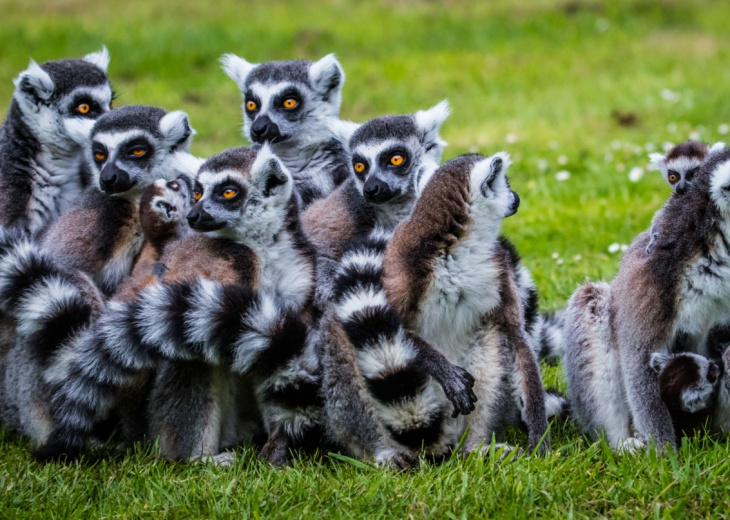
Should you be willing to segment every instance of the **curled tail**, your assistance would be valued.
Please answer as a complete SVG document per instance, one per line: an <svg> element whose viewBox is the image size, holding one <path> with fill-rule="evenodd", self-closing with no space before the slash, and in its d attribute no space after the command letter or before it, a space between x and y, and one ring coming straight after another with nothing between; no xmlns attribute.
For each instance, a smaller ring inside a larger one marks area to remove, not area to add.
<svg viewBox="0 0 730 520"><path fill-rule="evenodd" d="M159 357L175 360L196 360L215 365L228 364L238 373L266 374L301 351L306 343L307 327L297 313L276 307L273 300L242 287L225 285L202 279L190 283L158 284L148 286L132 301L110 301L102 315L72 341L59 357L64 366L53 375L59 387L53 401L57 424L48 443L35 452L38 459L45 460L78 456L95 422L106 415L113 406L120 390L133 383L142 370L154 368Z"/></svg>
<svg viewBox="0 0 730 520"><path fill-rule="evenodd" d="M564 331L564 309L552 312L547 312L539 316L539 333L538 358L552 365L558 364L563 357L564 345L564 341L563 337Z"/></svg>
<svg viewBox="0 0 730 520"><path fill-rule="evenodd" d="M366 386L379 408L382 421L397 442L411 449L418 449L423 445L435 444L441 439L446 411L444 403L436 394L434 384L429 384L430 376L419 361L418 348L408 332L403 329L396 311L388 302L381 280L383 256L389 237L386 233L377 230L369 236L353 243L344 254L334 285L334 300L335 310L347 338L357 353L357 361Z"/></svg>

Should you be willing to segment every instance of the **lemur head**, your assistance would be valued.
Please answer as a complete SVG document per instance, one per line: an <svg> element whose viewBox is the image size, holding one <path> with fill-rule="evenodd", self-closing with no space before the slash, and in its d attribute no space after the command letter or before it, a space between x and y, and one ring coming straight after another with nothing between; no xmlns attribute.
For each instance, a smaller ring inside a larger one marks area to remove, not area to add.
<svg viewBox="0 0 730 520"><path fill-rule="evenodd" d="M281 228L287 216L293 188L293 180L288 170L271 151L267 144L257 150L245 147L229 149L208 159L201 167L196 178L193 192L195 204L187 216L188 223L193 230L250 244L268 242Z"/></svg>
<svg viewBox="0 0 730 520"><path fill-rule="evenodd" d="M718 365L714 361L693 353L668 354L664 353L654 353L651 357L651 367L658 374L662 398L670 409L681 410L687 413L694 413L708 409L714 405L714 399L720 372Z"/></svg>
<svg viewBox="0 0 730 520"><path fill-rule="evenodd" d="M361 125L353 134L349 143L352 159L352 166L357 185L366 200L375 204L380 205L414 197L439 165L443 148L447 144L440 138L439 129L449 114L448 102L443 101L430 109L409 115L393 115L376 118Z"/></svg>
<svg viewBox="0 0 730 520"><path fill-rule="evenodd" d="M182 228L187 226L186 216L193 202L193 180L184 175L172 180L158 179L144 190L141 198L139 213L141 226L146 238L154 241L177 235Z"/></svg>
<svg viewBox="0 0 730 520"><path fill-rule="evenodd" d="M676 146L667 152L666 156L658 153L653 153L649 155L651 162L662 174L671 187L679 193L683 193L698 171L700 166L708 154L720 151L726 146L721 142L716 143L710 147L705 143L693 141L687 141Z"/></svg>
<svg viewBox="0 0 730 520"><path fill-rule="evenodd" d="M138 200L145 188L159 178L170 180L179 174L176 165L175 156L179 153L187 154L194 131L190 125L187 116L184 112L178 111L168 113L161 108L146 106L128 105L107 113L98 120L92 130L88 161L92 175L104 192L134 200Z"/></svg>
<svg viewBox="0 0 730 520"><path fill-rule="evenodd" d="M226 54L221 59L224 71L236 82L243 96L244 134L253 143L285 143L289 146L321 141L332 132L327 121L338 117L341 103L341 92L345 78L344 70L332 53L315 62L300 60L267 62L259 64L253 64L233 54Z"/></svg>
<svg viewBox="0 0 730 520"><path fill-rule="evenodd" d="M110 110L113 94L106 72L110 57L105 46L101 51L90 54L80 59L65 59L47 62L39 65L32 59L28 67L14 79L15 89L13 99L21 111L24 120L41 143L53 149L57 148L67 150L70 144L81 146L86 142L95 120Z"/></svg>

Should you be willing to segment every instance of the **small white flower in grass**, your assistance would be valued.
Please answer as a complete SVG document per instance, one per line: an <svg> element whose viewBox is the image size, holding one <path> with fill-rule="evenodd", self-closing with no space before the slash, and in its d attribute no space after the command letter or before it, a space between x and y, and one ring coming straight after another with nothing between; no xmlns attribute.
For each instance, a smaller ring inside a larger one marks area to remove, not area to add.
<svg viewBox="0 0 730 520"><path fill-rule="evenodd" d="M613 153L609 152L607 152L604 156L605 163L606 162L612 162L614 158L614 157Z"/></svg>
<svg viewBox="0 0 730 520"><path fill-rule="evenodd" d="M540 158L537 162L537 166L540 172L544 172L548 167L548 162L546 159Z"/></svg>
<svg viewBox="0 0 730 520"><path fill-rule="evenodd" d="M616 243L612 243L608 248L608 252L611 254L614 254L619 251L620 247L620 244Z"/></svg>
<svg viewBox="0 0 730 520"><path fill-rule="evenodd" d="M599 32L603 32L607 31L610 27L610 23L607 19L603 18L598 18L595 23L595 27Z"/></svg>
<svg viewBox="0 0 730 520"><path fill-rule="evenodd" d="M730 126L727 124L722 124L718 126L718 133L722 135L724 135L728 134L729 131L730 133Z"/></svg>
<svg viewBox="0 0 730 520"><path fill-rule="evenodd" d="M624 164L622 163L618 163L616 167L617 171L622 172L624 172L626 168Z"/></svg>
<svg viewBox="0 0 730 520"><path fill-rule="evenodd" d="M626 244L621 244L620 249L620 251L625 253L628 249L629 246Z"/></svg>
<svg viewBox="0 0 730 520"><path fill-rule="evenodd" d="M643 168L639 166L634 166L630 171L628 176L630 181L633 182L638 182L643 176L644 172Z"/></svg>
<svg viewBox="0 0 730 520"><path fill-rule="evenodd" d="M583 257L579 254L575 254L577 255L574 255L573 260L576 261L580 261L582 258Z"/></svg>
<svg viewBox="0 0 730 520"><path fill-rule="evenodd" d="M556 180L561 182L566 180L570 178L570 172L566 170L558 171L555 175Z"/></svg>
<svg viewBox="0 0 730 520"><path fill-rule="evenodd" d="M662 144L662 148L666 153L674 147L674 144L671 142L665 142L663 143Z"/></svg>
<svg viewBox="0 0 730 520"><path fill-rule="evenodd" d="M694 131L689 134L689 139L695 141L701 140L700 139L700 133L696 131Z"/></svg>
<svg viewBox="0 0 730 520"><path fill-rule="evenodd" d="M672 103L675 103L681 99L681 94L673 91L669 89L661 89L660 96L665 100Z"/></svg>
<svg viewBox="0 0 730 520"><path fill-rule="evenodd" d="M566 155L560 155L557 159L558 164L561 165L566 165L568 161L568 159Z"/></svg>
<svg viewBox="0 0 730 520"><path fill-rule="evenodd" d="M613 140L611 144L611 148L615 150L617 150L621 149L622 145L622 143L618 140Z"/></svg>
<svg viewBox="0 0 730 520"><path fill-rule="evenodd" d="M556 141L552 141L549 143L549 147L554 150L556 150L559 146L558 142Z"/></svg>
<svg viewBox="0 0 730 520"><path fill-rule="evenodd" d="M696 127L696 131L700 134L701 134L706 130L705 126L701 125L699 125Z"/></svg>
<svg viewBox="0 0 730 520"><path fill-rule="evenodd" d="M472 146L469 148L469 152L472 153L478 153L479 149L478 146Z"/></svg>
<svg viewBox="0 0 730 520"><path fill-rule="evenodd" d="M635 146L633 151L635 155L643 155L644 153L644 149L640 146Z"/></svg>
<svg viewBox="0 0 730 520"><path fill-rule="evenodd" d="M677 124L673 122L667 125L667 131L671 133L673 133L677 131Z"/></svg>
<svg viewBox="0 0 730 520"><path fill-rule="evenodd" d="M650 143L646 143L644 147L647 152L654 152L656 148L656 146L654 143L648 142Z"/></svg>
<svg viewBox="0 0 730 520"><path fill-rule="evenodd" d="M511 144L512 144L516 143L518 139L516 134L512 133L510 133L506 135L505 138L506 143Z"/></svg>
<svg viewBox="0 0 730 520"><path fill-rule="evenodd" d="M564 262L565 261L561 258L560 258L556 260L556 264L558 265L562 265Z"/></svg>
<svg viewBox="0 0 730 520"><path fill-rule="evenodd" d="M559 253L557 252L555 252L551 255L553 259L558 259L559 257Z"/></svg>

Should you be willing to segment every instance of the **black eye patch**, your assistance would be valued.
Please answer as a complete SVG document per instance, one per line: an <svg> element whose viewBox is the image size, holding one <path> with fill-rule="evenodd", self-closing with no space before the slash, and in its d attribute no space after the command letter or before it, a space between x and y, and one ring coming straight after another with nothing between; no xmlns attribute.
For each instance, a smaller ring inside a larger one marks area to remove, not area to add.
<svg viewBox="0 0 730 520"><path fill-rule="evenodd" d="M247 189L232 179L226 179L226 180L216 185L212 191L212 198L215 202L220 203L231 209L236 209L241 207L246 199Z"/></svg>
<svg viewBox="0 0 730 520"><path fill-rule="evenodd" d="M154 149L150 143L145 139L140 137L140 138L133 139L123 144L120 148L120 156L129 159L143 163L147 163L154 153Z"/></svg>
<svg viewBox="0 0 730 520"><path fill-rule="evenodd" d="M392 171L397 175L406 175L408 172L408 168L410 165L410 155L404 148L396 147L379 153L377 161L380 168Z"/></svg>

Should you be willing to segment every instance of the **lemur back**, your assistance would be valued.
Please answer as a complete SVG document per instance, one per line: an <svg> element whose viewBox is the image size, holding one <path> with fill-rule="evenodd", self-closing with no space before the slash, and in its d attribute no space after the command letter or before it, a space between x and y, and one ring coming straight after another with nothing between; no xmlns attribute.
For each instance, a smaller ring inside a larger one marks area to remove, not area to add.
<svg viewBox="0 0 730 520"><path fill-rule="evenodd" d="M291 173L303 209L316 200L325 197L349 178L346 147L347 139L357 125L339 120L341 92L345 79L344 71L332 53L316 62L299 60L253 64L233 54L227 54L221 59L225 72L237 83L243 99L244 136L257 145L267 143Z"/></svg>
<svg viewBox="0 0 730 520"><path fill-rule="evenodd" d="M37 232L66 211L89 182L83 163L83 150L95 120L110 110L113 94L106 73L109 60L108 52L106 48L80 59L67 59L52 61L39 65L31 60L30 66L15 79L15 92L5 121L0 131L0 226L20 229L29 234Z"/></svg>

